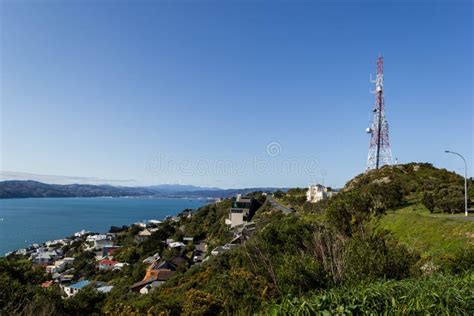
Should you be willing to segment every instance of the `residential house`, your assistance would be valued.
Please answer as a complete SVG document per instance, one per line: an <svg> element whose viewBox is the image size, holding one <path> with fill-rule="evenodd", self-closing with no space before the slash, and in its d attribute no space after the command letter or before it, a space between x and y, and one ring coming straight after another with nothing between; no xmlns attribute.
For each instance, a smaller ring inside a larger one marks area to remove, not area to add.
<svg viewBox="0 0 474 316"><path fill-rule="evenodd" d="M183 242L193 243L192 242L194 241L194 237L183 237Z"/></svg>
<svg viewBox="0 0 474 316"><path fill-rule="evenodd" d="M143 263L147 264L151 264L159 260L160 258L160 257L159 253L157 253L143 260Z"/></svg>
<svg viewBox="0 0 474 316"><path fill-rule="evenodd" d="M33 264L40 265L45 265L52 264L55 260L59 258L61 256L55 251L46 251L40 250L42 251L36 252L31 254L31 260Z"/></svg>
<svg viewBox="0 0 474 316"><path fill-rule="evenodd" d="M119 249L120 249L120 246L104 246L102 249L102 257L109 257L109 258L113 257L114 253Z"/></svg>
<svg viewBox="0 0 474 316"><path fill-rule="evenodd" d="M71 266L74 261L74 258L68 257L67 257L60 260L56 260L53 265L48 265L46 268L46 272L49 273L53 274L56 273L60 273L64 271L68 266Z"/></svg>
<svg viewBox="0 0 474 316"><path fill-rule="evenodd" d="M256 209L256 204L254 199L250 197L244 196L238 193L234 200L230 209L229 219L226 219L226 224L232 228L237 226L242 225L248 221L249 221Z"/></svg>
<svg viewBox="0 0 474 316"><path fill-rule="evenodd" d="M216 256L221 254L231 249L231 248L236 246L237 245L233 244L228 243L223 246L219 246L215 248L211 251L211 255Z"/></svg>
<svg viewBox="0 0 474 316"><path fill-rule="evenodd" d="M161 221L152 219L148 221L150 227L151 226L157 226L162 223Z"/></svg>
<svg viewBox="0 0 474 316"><path fill-rule="evenodd" d="M81 280L79 282L65 286L63 284L62 288L66 295L69 297L76 295L80 290L84 289L87 285L92 285L94 289L100 292L104 293L108 293L114 287L112 286L108 286L107 283L98 281L92 282L88 280Z"/></svg>
<svg viewBox="0 0 474 316"><path fill-rule="evenodd" d="M88 231L82 230L79 232L74 233L74 237L81 237L85 235L91 233Z"/></svg>
<svg viewBox="0 0 474 316"><path fill-rule="evenodd" d="M172 249L174 248L178 248L185 247L185 244L181 242L172 242L168 244L168 247Z"/></svg>
<svg viewBox="0 0 474 316"><path fill-rule="evenodd" d="M113 272L114 271L122 270L124 267L130 265L127 263L122 263L118 262L120 263L116 263L113 268Z"/></svg>
<svg viewBox="0 0 474 316"><path fill-rule="evenodd" d="M163 283L167 280L175 273L174 271L162 269L163 270L158 270L148 277L146 277L141 281L134 284L130 287L130 290L134 292L138 292L142 294L144 294L148 293L151 289L156 287Z"/></svg>
<svg viewBox="0 0 474 316"><path fill-rule="evenodd" d="M107 258L100 260L97 267L100 270L104 271L108 270L112 270L117 263L120 263L117 261L111 260Z"/></svg>
<svg viewBox="0 0 474 316"><path fill-rule="evenodd" d="M145 230L140 231L137 236L137 238L139 241L143 241L147 239L151 236L152 232L151 232L147 229L143 229Z"/></svg>
<svg viewBox="0 0 474 316"><path fill-rule="evenodd" d="M105 286L101 286L96 289L97 291L105 294L110 292L113 288L113 286L107 285L103 285Z"/></svg>
<svg viewBox="0 0 474 316"><path fill-rule="evenodd" d="M83 280L76 283L71 284L67 286L62 286L63 290L68 297L74 296L76 294L82 289L91 283L90 282L89 280Z"/></svg>
<svg viewBox="0 0 474 316"><path fill-rule="evenodd" d="M332 192L330 188L324 186L319 184L315 184L317 185L309 185L308 190L306 194L307 198L307 201L311 203L315 203L325 199L331 196Z"/></svg>

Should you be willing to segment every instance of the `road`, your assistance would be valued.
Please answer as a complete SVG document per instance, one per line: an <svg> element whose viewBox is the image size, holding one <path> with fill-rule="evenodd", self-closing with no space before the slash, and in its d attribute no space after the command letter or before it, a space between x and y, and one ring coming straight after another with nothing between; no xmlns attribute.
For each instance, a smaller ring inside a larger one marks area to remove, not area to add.
<svg viewBox="0 0 474 316"><path fill-rule="evenodd" d="M284 213L285 214L289 214L294 212L293 210L284 206L279 203L271 196L267 196L267 201L271 206L273 208Z"/></svg>

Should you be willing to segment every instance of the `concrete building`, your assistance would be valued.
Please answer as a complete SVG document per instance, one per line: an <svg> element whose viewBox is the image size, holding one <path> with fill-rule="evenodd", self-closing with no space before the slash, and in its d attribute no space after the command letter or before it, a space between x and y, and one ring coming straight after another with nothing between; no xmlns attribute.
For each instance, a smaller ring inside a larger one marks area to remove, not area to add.
<svg viewBox="0 0 474 316"><path fill-rule="evenodd" d="M241 194L237 194L237 195L231 206L229 217L226 221L226 224L232 228L236 226L242 225L248 221L253 214L255 206L254 200L250 197L242 196Z"/></svg>
<svg viewBox="0 0 474 316"><path fill-rule="evenodd" d="M329 188L319 184L315 184L317 185L309 185L308 190L306 194L307 198L307 201L311 203L315 203L331 196L332 192Z"/></svg>

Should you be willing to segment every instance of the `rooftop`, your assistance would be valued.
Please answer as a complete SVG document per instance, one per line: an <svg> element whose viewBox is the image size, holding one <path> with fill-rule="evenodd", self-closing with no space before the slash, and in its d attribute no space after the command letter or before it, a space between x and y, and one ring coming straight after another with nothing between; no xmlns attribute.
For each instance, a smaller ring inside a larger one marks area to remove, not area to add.
<svg viewBox="0 0 474 316"><path fill-rule="evenodd" d="M81 289L88 285L91 282L88 280L82 280L78 282L70 285L69 287L72 288L77 289Z"/></svg>

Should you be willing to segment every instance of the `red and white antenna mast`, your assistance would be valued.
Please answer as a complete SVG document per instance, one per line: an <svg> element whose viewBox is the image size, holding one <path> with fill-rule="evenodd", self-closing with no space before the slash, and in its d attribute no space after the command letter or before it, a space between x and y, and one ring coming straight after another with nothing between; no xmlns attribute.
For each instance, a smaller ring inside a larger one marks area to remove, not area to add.
<svg viewBox="0 0 474 316"><path fill-rule="evenodd" d="M379 55L377 62L377 71L375 83L375 90L374 94L376 95L375 103L373 111L373 120L370 127L366 130L371 136L366 170L378 169L384 165L392 165L392 157L391 148L389 140L389 132L388 123L385 116L383 89L383 58Z"/></svg>

